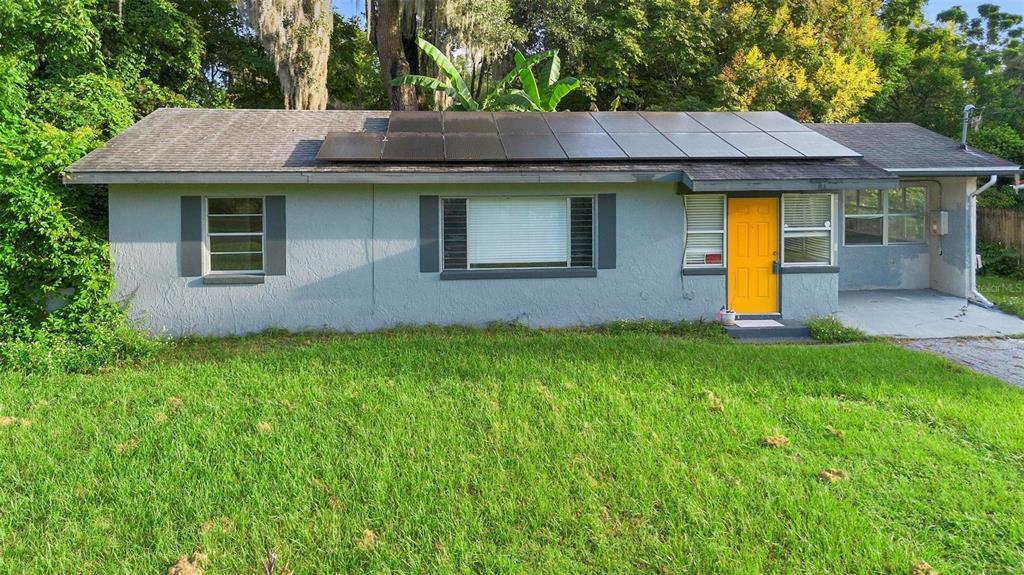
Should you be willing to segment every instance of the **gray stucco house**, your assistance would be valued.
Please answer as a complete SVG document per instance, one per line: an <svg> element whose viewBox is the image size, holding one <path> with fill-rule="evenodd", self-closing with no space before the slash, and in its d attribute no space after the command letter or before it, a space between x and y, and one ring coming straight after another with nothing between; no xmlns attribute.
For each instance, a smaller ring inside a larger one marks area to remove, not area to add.
<svg viewBox="0 0 1024 575"><path fill-rule="evenodd" d="M840 290L928 288L968 299L974 295L973 201L979 179L1018 173L1020 167L911 124L801 124L775 112L698 113L666 112L560 113L555 114L160 109L66 169L66 183L108 185L110 238L118 298L130 298L133 314L155 333L241 334L266 328L367 330L405 324L478 324L491 321L515 321L536 326L560 326L645 318L672 320L710 318L725 304L741 314L798 320L836 312Z"/></svg>

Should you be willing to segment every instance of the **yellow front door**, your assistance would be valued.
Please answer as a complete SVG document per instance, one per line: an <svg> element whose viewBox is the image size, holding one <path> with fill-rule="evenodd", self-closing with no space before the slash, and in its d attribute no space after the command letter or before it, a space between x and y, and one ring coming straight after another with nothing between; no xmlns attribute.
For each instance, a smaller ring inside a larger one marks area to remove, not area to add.
<svg viewBox="0 0 1024 575"><path fill-rule="evenodd" d="M728 307L740 314L778 313L778 281L777 266L778 256L779 202L777 198L728 198L728 244L727 257Z"/></svg>

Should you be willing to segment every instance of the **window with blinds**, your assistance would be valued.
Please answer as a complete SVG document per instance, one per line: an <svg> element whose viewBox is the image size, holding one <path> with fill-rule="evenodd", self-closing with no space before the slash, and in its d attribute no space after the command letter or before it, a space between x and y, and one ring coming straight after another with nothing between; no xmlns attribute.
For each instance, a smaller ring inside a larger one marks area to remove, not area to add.
<svg viewBox="0 0 1024 575"><path fill-rule="evenodd" d="M444 269L495 269L592 267L594 263L594 203L592 197L447 198L443 200L443 216L442 246Z"/></svg>
<svg viewBox="0 0 1024 575"><path fill-rule="evenodd" d="M832 255L832 198L830 194L784 194L782 203L783 217L783 253L782 260L784 265L831 265Z"/></svg>
<svg viewBox="0 0 1024 575"><path fill-rule="evenodd" d="M686 233L683 263L685 267L724 267L725 261L724 253L725 237L725 195L687 195L685 201L685 223Z"/></svg>

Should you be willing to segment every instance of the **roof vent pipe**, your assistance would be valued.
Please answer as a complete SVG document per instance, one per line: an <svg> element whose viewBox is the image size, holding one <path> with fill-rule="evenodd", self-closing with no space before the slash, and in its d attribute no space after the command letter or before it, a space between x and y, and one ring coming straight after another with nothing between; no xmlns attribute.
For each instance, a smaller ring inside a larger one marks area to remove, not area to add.
<svg viewBox="0 0 1024 575"><path fill-rule="evenodd" d="M968 149L967 142L968 127L969 125L971 113L976 110L976 106L972 104L967 104L963 109L962 128L961 149L966 150Z"/></svg>

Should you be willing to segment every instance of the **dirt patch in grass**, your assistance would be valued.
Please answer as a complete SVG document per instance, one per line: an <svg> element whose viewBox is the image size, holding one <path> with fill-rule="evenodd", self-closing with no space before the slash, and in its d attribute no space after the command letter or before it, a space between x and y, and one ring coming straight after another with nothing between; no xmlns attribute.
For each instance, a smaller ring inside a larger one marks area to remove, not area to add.
<svg viewBox="0 0 1024 575"><path fill-rule="evenodd" d="M939 572L934 568L924 561L920 561L913 566L911 571L911 575L939 575Z"/></svg>
<svg viewBox="0 0 1024 575"><path fill-rule="evenodd" d="M182 556L167 570L167 575L203 575L208 559L207 555L198 551L194 551L191 556Z"/></svg>
<svg viewBox="0 0 1024 575"><path fill-rule="evenodd" d="M203 534L207 534L212 532L229 533L233 531L235 527L233 521L226 517L216 517L208 520L200 526L200 532Z"/></svg>
<svg viewBox="0 0 1024 575"><path fill-rule="evenodd" d="M257 423L256 428L258 432L265 435L271 433L272 427L270 423L265 421L260 421L262 422Z"/></svg>
<svg viewBox="0 0 1024 575"><path fill-rule="evenodd" d="M845 431L835 428L829 424L826 428L829 434L840 440L845 439Z"/></svg>
<svg viewBox="0 0 1024 575"><path fill-rule="evenodd" d="M125 442L119 444L115 447L115 451L119 454L123 454L134 450L139 446L139 439L133 438Z"/></svg>
<svg viewBox="0 0 1024 575"><path fill-rule="evenodd" d="M162 412L155 413L153 418L154 424L160 425L166 422L168 418L166 413Z"/></svg>
<svg viewBox="0 0 1024 575"><path fill-rule="evenodd" d="M705 394L710 410L720 412L724 411L724 404L720 397L716 395L713 391L709 390L705 390Z"/></svg>
<svg viewBox="0 0 1024 575"><path fill-rule="evenodd" d="M174 410L178 410L182 407L183 403L182 399L172 396L167 398L167 402L170 407Z"/></svg>
<svg viewBox="0 0 1024 575"><path fill-rule="evenodd" d="M834 483L847 480L849 479L849 474L844 470L832 468L826 468L819 473L819 479L824 482L829 483Z"/></svg>
<svg viewBox="0 0 1024 575"><path fill-rule="evenodd" d="M789 438L783 435L774 435L765 437L761 440L761 444L763 447L776 448L782 448L787 447L790 443Z"/></svg>
<svg viewBox="0 0 1024 575"><path fill-rule="evenodd" d="M27 427L32 425L32 420L23 418L12 417L8 416L0 416L0 427L9 427L17 425L23 427Z"/></svg>
<svg viewBox="0 0 1024 575"><path fill-rule="evenodd" d="M379 544L379 537L374 531L367 529L357 543L357 547L364 552L370 552L375 550Z"/></svg>

